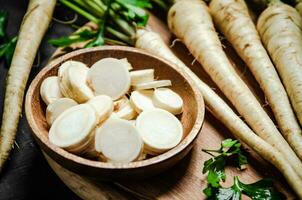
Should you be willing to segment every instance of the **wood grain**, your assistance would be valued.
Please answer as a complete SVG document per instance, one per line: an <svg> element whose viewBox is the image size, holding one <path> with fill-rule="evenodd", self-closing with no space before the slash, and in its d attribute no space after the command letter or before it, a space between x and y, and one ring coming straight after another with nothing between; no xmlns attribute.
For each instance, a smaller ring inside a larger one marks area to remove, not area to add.
<svg viewBox="0 0 302 200"><path fill-rule="evenodd" d="M213 116L208 112L206 112L205 122L201 133L197 139L194 147L190 153L178 164L170 170L154 177L140 181L133 181L130 176L128 181L115 183L115 185L137 196L142 199L156 199L165 200L172 199L195 200L206 199L202 191L206 186L206 176L202 174L203 162L210 157L202 152L201 149L206 148L218 148L222 139L232 137L231 133ZM286 182L280 174L274 167L260 159L255 154L251 149L247 148L249 155L250 164L247 169L241 172L234 168L227 168L227 180L225 186L232 184L232 177L237 174L244 183L251 183L263 178L273 178L278 189L287 195L287 199L294 199L293 193L286 183ZM272 116L271 111L265 100L264 96L257 83L245 65L228 43L224 41L225 50L233 65L236 70L258 98L268 113ZM185 62L195 73L212 87L218 93L225 99L225 98L201 67L188 52L186 48L181 43L177 42L172 48L175 54ZM153 30L161 34L167 43L171 44L174 39L163 22L153 16L149 23ZM61 170L63 169L53 167L54 170L66 184L77 194L81 196L82 192L79 190L80 184L76 187L72 187L76 181L73 177L75 174ZM116 193L117 189L111 186L110 190L107 186L106 191L95 190L96 187L84 186L86 190L92 193L97 191L98 195L104 192ZM107 183L96 182L92 182L88 179L83 179L84 183L88 183L101 188ZM53 165L53 161L48 159L51 166ZM192 61L195 64L191 65Z"/></svg>

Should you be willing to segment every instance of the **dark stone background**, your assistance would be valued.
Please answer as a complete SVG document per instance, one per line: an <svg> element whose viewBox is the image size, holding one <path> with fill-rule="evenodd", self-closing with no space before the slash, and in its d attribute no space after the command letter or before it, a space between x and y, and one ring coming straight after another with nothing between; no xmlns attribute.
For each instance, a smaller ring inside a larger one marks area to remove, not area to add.
<svg viewBox="0 0 302 200"><path fill-rule="evenodd" d="M20 121L17 137L18 148L16 145L4 170L0 175L0 200L19 200L28 199L32 200L39 199L41 200L54 199L62 200L67 199L75 200L80 199L70 191L60 180L48 165L31 135L24 113ZM42 44L39 52L41 62L39 66L35 65L33 69L29 83L32 79L46 63L50 56L56 49L46 42L49 38L53 38L65 35L73 30L66 25L62 25L57 23L52 23ZM26 10L28 0L0 0L0 9L6 10L10 13L8 29L9 35L16 35L18 31L23 16ZM0 110L1 116L3 109L4 92L5 86L5 78L7 73L7 69L4 62L0 60ZM59 18L71 14L61 8L56 8L55 12L55 16Z"/></svg>

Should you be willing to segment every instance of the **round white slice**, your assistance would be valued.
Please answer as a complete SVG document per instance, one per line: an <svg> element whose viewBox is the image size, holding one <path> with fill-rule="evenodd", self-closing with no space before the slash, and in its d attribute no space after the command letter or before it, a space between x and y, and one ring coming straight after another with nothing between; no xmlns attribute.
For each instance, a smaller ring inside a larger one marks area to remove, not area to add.
<svg viewBox="0 0 302 200"><path fill-rule="evenodd" d="M129 101L128 101L125 106L121 109L119 111L115 112L116 116L122 119L129 120L130 120L134 119L137 115L138 114L132 106Z"/></svg>
<svg viewBox="0 0 302 200"><path fill-rule="evenodd" d="M163 109L175 115L182 113L183 101L181 97L176 93L170 89L168 88L157 88L159 89L155 89L153 96L153 103L155 107Z"/></svg>
<svg viewBox="0 0 302 200"><path fill-rule="evenodd" d="M76 103L74 100L67 98L61 98L51 103L47 106L46 113L46 120L49 125L53 125L52 124L58 117L60 115L65 111L70 108L77 105L77 101Z"/></svg>
<svg viewBox="0 0 302 200"><path fill-rule="evenodd" d="M93 91L91 90L86 81L89 68L85 66L80 65L76 65L72 67L69 67L63 74L62 81L66 81L66 84L70 87L69 89L72 93L73 99L80 103L83 103L94 97ZM66 80L65 78L66 75Z"/></svg>
<svg viewBox="0 0 302 200"><path fill-rule="evenodd" d="M64 148L68 148L72 149L84 143L89 136L91 132L97 124L97 117L95 111L91 106L86 104L81 104L83 105L78 105L68 109L59 116L54 122L49 131L49 138L50 142L59 147Z"/></svg>
<svg viewBox="0 0 302 200"><path fill-rule="evenodd" d="M90 69L88 73L88 80L89 84L93 89L96 95L106 95L110 96L114 100L118 99L126 94L130 87L130 74L128 70L127 70L123 61L113 58L105 58L95 63Z"/></svg>
<svg viewBox="0 0 302 200"><path fill-rule="evenodd" d="M137 118L136 122L136 126L146 146L146 148L154 152L163 152L168 150L174 147L179 144L183 136L183 128L181 123L175 116L168 112L164 110L156 108L157 109L148 110L141 113Z"/></svg>
<svg viewBox="0 0 302 200"><path fill-rule="evenodd" d="M60 88L61 92L64 97L74 99L73 95L70 89L71 88L67 80L66 81L66 76L62 76L60 79L59 84L60 84Z"/></svg>
<svg viewBox="0 0 302 200"><path fill-rule="evenodd" d="M163 87L171 86L172 84L170 80L157 80L159 81L155 81L147 82L135 85L133 87L134 90L141 90L152 89L156 88Z"/></svg>
<svg viewBox="0 0 302 200"><path fill-rule="evenodd" d="M52 76L47 78L42 82L40 89L40 93L43 100L47 105L56 100L63 97L62 93L61 92L59 82L59 78L56 76Z"/></svg>
<svg viewBox="0 0 302 200"><path fill-rule="evenodd" d="M113 103L112 99L108 96L104 95L101 95L94 97L87 102L87 104L91 105L95 110L98 116L99 120L97 121L102 122L105 120L110 116L113 111Z"/></svg>
<svg viewBox="0 0 302 200"><path fill-rule="evenodd" d="M94 130L91 131L93 132L89 133L89 137L88 135L87 138L80 143L74 146L72 146L64 149L74 154L81 155L89 151L89 152L93 152L94 146Z"/></svg>
<svg viewBox="0 0 302 200"><path fill-rule="evenodd" d="M72 61L67 61L65 62L59 67L58 72L58 77L61 78L64 72L69 68L74 66L78 66L87 67L84 63L76 61L74 61L70 60Z"/></svg>
<svg viewBox="0 0 302 200"><path fill-rule="evenodd" d="M95 135L95 145L96 151L100 152L107 158L109 162L120 163L127 163L135 160L139 157L143 147L143 143L137 130L131 123L125 120L114 118L109 118L101 127L97 128Z"/></svg>
<svg viewBox="0 0 302 200"><path fill-rule="evenodd" d="M154 69L147 69L143 70L139 70L130 72L131 81L131 85L135 85L154 81Z"/></svg>
<svg viewBox="0 0 302 200"><path fill-rule="evenodd" d="M154 109L155 107L152 100L154 90L141 90L139 91L134 91L131 93L130 100L132 106L133 106L137 113L141 113L143 111L151 109Z"/></svg>

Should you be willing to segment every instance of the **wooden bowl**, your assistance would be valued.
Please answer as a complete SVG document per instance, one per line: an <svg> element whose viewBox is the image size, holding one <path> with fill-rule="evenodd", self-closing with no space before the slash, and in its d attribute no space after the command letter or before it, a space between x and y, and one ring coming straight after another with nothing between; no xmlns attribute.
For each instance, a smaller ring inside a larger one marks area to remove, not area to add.
<svg viewBox="0 0 302 200"><path fill-rule="evenodd" d="M128 178L142 178L156 174L171 167L184 157L190 150L201 129L204 119L205 108L203 99L190 77L166 61L140 50L134 48L115 46L109 46L107 47L101 47L79 50L65 55L49 63L35 78L32 82L28 90L26 97L26 116L34 137L44 152L63 167L79 174L103 180L114 180ZM90 160L70 153L50 143L48 139L48 133L49 127L46 121L45 114L46 106L42 100L39 93L41 84L44 79L50 76L57 75L58 68L64 62L68 60L73 60L80 61L90 66L100 59L106 57L123 58L127 58L135 70L140 69L151 68L155 68L155 77L162 79L168 79L172 81L172 89L180 95L184 101L184 111L180 118L184 128L184 132L185 136L181 143L174 148L163 154L146 160L133 162L126 164L116 164Z"/></svg>

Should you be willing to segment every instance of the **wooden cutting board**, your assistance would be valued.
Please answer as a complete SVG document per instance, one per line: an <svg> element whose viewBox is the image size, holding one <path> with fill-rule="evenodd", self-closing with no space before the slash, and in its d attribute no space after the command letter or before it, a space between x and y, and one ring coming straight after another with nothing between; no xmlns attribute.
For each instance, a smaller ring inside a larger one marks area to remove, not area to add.
<svg viewBox="0 0 302 200"><path fill-rule="evenodd" d="M63 168L45 155L48 162L54 171L67 186L80 197L87 200L98 199L104 200L111 199L134 199L134 197L141 199L155 199L166 200L174 199L195 200L206 199L202 191L207 186L206 176L202 174L203 162L210 157L201 151L204 148L214 149L219 147L222 139L232 137L231 133L207 110L204 125L193 149L183 160L170 170L151 178L139 181L133 181L130 176L128 181L115 183L97 182L78 175ZM231 185L233 181L233 176L238 175L244 183L251 183L263 178L273 178L279 190L285 193L289 199L294 199L293 193L289 188L285 181L277 170L272 166L264 161L251 150L246 148L249 153L249 160L251 164L245 171L239 171L234 168L227 168L227 177L226 186ZM174 44L172 49L196 74L213 87L217 93L223 96L200 66L189 53L187 49L177 40L173 41L173 37L163 22L156 17L152 16L149 22L150 27L161 35L168 44ZM257 83L245 65L226 41L222 40L225 46L225 50L236 70L262 103L264 108L271 114L270 110Z"/></svg>

